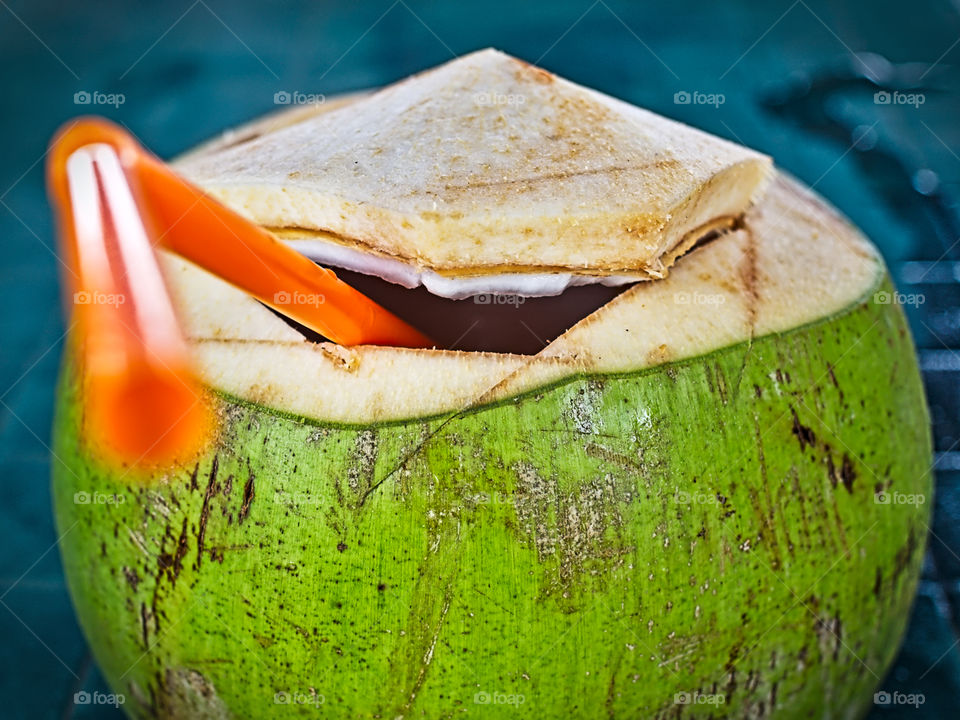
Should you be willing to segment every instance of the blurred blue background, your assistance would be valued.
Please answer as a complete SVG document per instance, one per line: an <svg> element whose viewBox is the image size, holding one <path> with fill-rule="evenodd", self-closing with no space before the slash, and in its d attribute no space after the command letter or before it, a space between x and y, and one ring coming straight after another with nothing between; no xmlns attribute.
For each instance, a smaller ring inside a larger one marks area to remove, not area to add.
<svg viewBox="0 0 960 720"><path fill-rule="evenodd" d="M52 397L63 333L53 232L41 176L46 143L59 124L77 114L95 112L122 122L162 157L176 154L228 127L275 109L275 92L326 93L376 86L490 44L587 85L764 151L835 203L880 246L902 291L925 298L908 308L930 397L936 439L938 491L925 571L901 654L881 687L925 696L924 706L874 707L872 717L956 717L960 686L960 363L960 156L960 0L725 2L698 0L647 3L589 0L450 2L407 0L266 3L184 0L165 3L92 2L82 3L0 0L0 334L0 477L2 481L0 583L0 716L16 718L114 717L114 708L74 704L75 691L106 691L75 620L63 580L49 500L49 433ZM723 95L723 104L683 103L684 94ZM115 104L76 104L95 93L114 96Z"/></svg>

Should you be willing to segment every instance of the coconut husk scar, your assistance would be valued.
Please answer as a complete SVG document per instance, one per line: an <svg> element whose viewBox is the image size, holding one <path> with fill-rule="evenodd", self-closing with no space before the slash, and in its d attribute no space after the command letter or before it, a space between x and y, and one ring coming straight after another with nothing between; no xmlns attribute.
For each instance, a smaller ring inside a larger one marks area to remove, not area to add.
<svg viewBox="0 0 960 720"><path fill-rule="evenodd" d="M554 295L571 285L594 283L616 285L664 276L675 260L707 235L731 227L764 192L771 174L771 160L766 156L573 83L497 51L485 49L324 111L306 112L264 134L248 133L238 142L211 146L182 160L177 169L214 196L323 263L381 277L410 288L422 284L434 294L455 298L483 292Z"/></svg>

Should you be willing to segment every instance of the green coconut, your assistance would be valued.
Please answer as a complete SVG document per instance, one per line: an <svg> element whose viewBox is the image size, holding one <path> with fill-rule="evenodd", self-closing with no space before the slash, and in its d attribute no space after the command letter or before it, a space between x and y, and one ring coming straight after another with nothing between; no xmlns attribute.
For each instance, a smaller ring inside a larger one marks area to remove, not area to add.
<svg viewBox="0 0 960 720"><path fill-rule="evenodd" d="M78 616L100 668L132 717L532 718L749 717L862 716L898 648L920 571L932 483L928 416L910 334L881 259L866 239L811 192L778 174L766 194L729 232L681 257L665 279L634 284L532 355L338 345L312 341L251 298L181 259L162 258L201 375L212 390L222 426L213 446L195 465L142 478L140 471L104 466L84 440L81 367L68 355L58 392L53 491L64 566Z"/></svg>

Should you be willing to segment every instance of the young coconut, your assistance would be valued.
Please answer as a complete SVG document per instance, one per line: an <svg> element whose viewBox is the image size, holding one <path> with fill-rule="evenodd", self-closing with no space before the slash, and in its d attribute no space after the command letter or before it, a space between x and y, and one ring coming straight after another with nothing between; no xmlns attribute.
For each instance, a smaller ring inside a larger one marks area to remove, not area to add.
<svg viewBox="0 0 960 720"><path fill-rule="evenodd" d="M56 425L55 501L69 586L97 661L131 715L146 717L272 717L320 709L330 717L453 717L459 715L557 717L807 716L830 710L849 718L862 715L902 636L922 559L931 483L928 419L910 336L883 266L873 246L819 198L770 168L766 158L577 86L487 50L326 112L319 111L236 145L214 143L182 161L181 170L230 205L325 261L453 297L472 292L554 293L583 282L596 284L535 302L578 306L582 318L533 354L337 345L307 341L299 330L241 292L176 257L163 262L202 377L215 390L224 428L213 449L195 467L165 473L146 487L98 463L82 442L83 409L73 361L64 366ZM665 278L602 291L601 284L666 275L674 260L720 226L728 231L681 257ZM74 493L95 491L125 502L76 505ZM508 105L464 101L481 94L525 99ZM465 299L442 306L479 307Z"/></svg>

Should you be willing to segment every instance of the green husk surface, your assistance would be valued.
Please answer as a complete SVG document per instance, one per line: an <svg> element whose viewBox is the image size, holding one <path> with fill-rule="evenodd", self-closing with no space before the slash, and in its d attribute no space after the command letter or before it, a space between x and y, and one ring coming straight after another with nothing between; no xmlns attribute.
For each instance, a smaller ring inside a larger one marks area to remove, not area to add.
<svg viewBox="0 0 960 720"><path fill-rule="evenodd" d="M897 650L919 574L931 501L929 424L912 344L900 307L865 300L843 313L805 327L634 374L571 377L562 383L469 412L374 426L347 426L312 422L221 396L224 429L215 449L196 466L144 485L91 459L82 444L74 365L65 364L55 430L54 496L64 563L73 600L97 661L130 715L138 717L282 717L381 718L512 717L567 718L860 716Z"/></svg>

